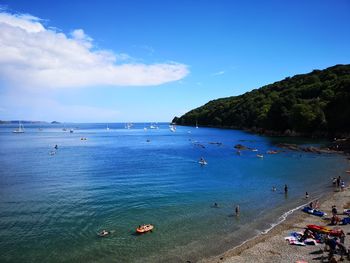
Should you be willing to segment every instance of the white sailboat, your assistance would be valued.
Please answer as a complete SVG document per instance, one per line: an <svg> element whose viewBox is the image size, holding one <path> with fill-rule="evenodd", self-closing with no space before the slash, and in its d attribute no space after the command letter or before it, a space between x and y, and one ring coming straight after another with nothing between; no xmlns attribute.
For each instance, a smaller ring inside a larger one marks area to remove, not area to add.
<svg viewBox="0 0 350 263"><path fill-rule="evenodd" d="M108 123L106 129L108 131L111 129L108 127Z"/></svg>
<svg viewBox="0 0 350 263"><path fill-rule="evenodd" d="M177 131L176 130L176 126L175 125L171 125L170 127L170 131L173 132Z"/></svg>
<svg viewBox="0 0 350 263"><path fill-rule="evenodd" d="M198 122L196 120L196 127L198 130Z"/></svg>
<svg viewBox="0 0 350 263"><path fill-rule="evenodd" d="M13 130L13 133L24 133L25 132L24 127L19 120L19 127L17 129Z"/></svg>

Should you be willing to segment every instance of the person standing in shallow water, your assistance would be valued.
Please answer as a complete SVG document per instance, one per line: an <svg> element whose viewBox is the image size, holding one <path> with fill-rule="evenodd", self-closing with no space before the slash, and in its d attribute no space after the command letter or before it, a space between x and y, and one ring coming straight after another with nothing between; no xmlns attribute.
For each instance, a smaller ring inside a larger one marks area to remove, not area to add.
<svg viewBox="0 0 350 263"><path fill-rule="evenodd" d="M289 193L288 192L288 187L286 183L284 189L285 194Z"/></svg>
<svg viewBox="0 0 350 263"><path fill-rule="evenodd" d="M239 216L240 212L240 208L238 204L235 209L236 216Z"/></svg>

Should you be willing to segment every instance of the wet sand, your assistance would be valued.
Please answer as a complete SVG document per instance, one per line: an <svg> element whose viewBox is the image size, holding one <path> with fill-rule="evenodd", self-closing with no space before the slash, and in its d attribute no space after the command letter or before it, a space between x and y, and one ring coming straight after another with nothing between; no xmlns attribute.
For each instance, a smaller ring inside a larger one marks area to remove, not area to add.
<svg viewBox="0 0 350 263"><path fill-rule="evenodd" d="M349 187L342 191L337 191L324 197L320 201L320 210L327 212L326 219L304 213L300 210L295 211L283 222L275 227L266 234L262 234L250 240L245 243L226 252L224 254L201 261L207 263L227 263L256 262L296 262L299 260L303 260L307 262L328 262L328 252L324 252L325 244L301 246L291 245L283 238L288 236L293 231L303 231L306 225L310 224L323 225L327 225L331 222L328 220L331 216L331 211L332 205L336 205L338 210L338 214L342 214L344 208L350 208L350 189ZM350 235L346 234L350 232L350 224L344 226L342 225L337 226L343 229L346 235L345 241L345 245L348 249L350 244ZM350 262L345 257L344 261L339 261L341 255L336 255L336 259L340 262ZM340 215L341 219L346 215ZM310 201L313 199L310 196ZM336 226L330 226L332 228Z"/></svg>

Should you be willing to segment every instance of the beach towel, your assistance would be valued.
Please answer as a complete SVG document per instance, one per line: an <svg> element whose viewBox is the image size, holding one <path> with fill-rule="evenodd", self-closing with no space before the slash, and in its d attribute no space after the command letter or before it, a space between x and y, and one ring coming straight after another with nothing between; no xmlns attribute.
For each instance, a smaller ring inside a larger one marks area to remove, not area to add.
<svg viewBox="0 0 350 263"><path fill-rule="evenodd" d="M292 245L306 246L307 245L303 242L300 242L296 237L292 236L287 236L289 237L285 237L285 240L287 240L291 246Z"/></svg>
<svg viewBox="0 0 350 263"><path fill-rule="evenodd" d="M304 240L304 243L308 245L317 245L317 241L315 239L311 238L308 238Z"/></svg>
<svg viewBox="0 0 350 263"><path fill-rule="evenodd" d="M341 220L342 224L347 225L345 224L350 224L350 217L346 217L348 218L344 218Z"/></svg>

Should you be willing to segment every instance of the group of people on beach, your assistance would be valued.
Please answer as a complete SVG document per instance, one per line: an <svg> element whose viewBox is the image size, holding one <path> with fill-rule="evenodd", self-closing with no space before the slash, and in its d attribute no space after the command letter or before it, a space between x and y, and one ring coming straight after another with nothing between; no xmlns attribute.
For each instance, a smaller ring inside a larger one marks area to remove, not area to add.
<svg viewBox="0 0 350 263"><path fill-rule="evenodd" d="M340 188L341 191L344 191L345 187L345 182L346 181L342 180L341 176L337 176L339 177L333 177L332 182L334 187L335 186L336 186L338 190Z"/></svg>

